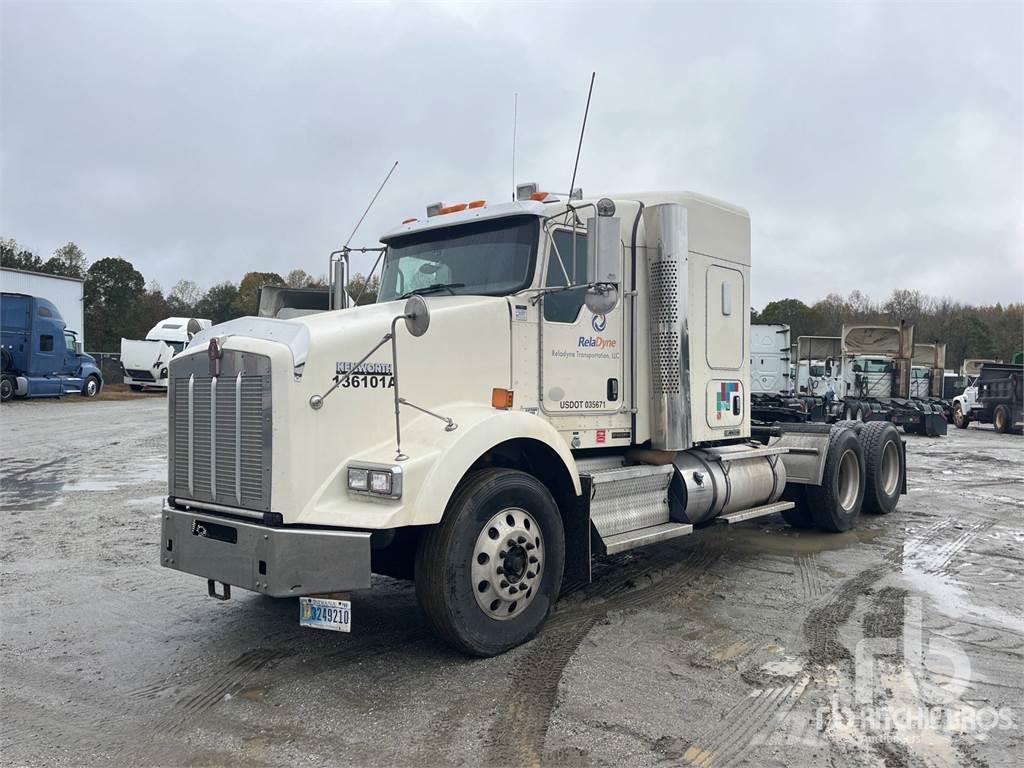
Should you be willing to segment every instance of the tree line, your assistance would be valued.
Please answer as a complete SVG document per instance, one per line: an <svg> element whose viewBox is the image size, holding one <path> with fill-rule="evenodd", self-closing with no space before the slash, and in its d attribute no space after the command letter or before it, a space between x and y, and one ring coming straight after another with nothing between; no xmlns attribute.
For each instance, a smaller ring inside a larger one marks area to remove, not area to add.
<svg viewBox="0 0 1024 768"><path fill-rule="evenodd" d="M121 338L140 339L161 320L171 316L209 318L214 324L257 313L259 288L268 284L298 288L328 289L326 276L314 277L299 268L283 276L275 272L246 272L238 283L227 281L215 285L204 291L193 280L181 279L166 292L156 281L147 281L131 262L119 257L107 257L90 264L79 246L72 242L58 248L50 258L45 259L11 239L0 239L0 266L76 278L84 280L85 336L90 352L119 352ZM376 301L379 278L354 274L347 285L348 291L362 305Z"/></svg>
<svg viewBox="0 0 1024 768"><path fill-rule="evenodd" d="M1024 349L1024 303L999 304L976 306L955 301L949 298L935 298L915 290L895 289L888 299L877 303L860 291L854 290L847 297L833 292L812 305L790 298L769 302L760 312L752 311L752 322L771 324L784 323L790 325L793 342L799 336L839 336L843 325L897 325L903 321L915 325L915 343L941 342L947 344L946 367L957 371L963 360L971 358L989 358L1009 361L1015 353Z"/></svg>
<svg viewBox="0 0 1024 768"><path fill-rule="evenodd" d="M299 268L283 276L274 272L246 272L238 283L224 281L204 291L193 281L182 279L165 293L156 281L146 282L143 276L126 258L108 257L89 264L82 250L73 241L59 248L46 260L11 239L0 239L0 266L81 278L84 282L86 338L91 351L119 351L121 338L142 338L155 324L169 316L210 318L214 324L256 313L259 288L267 284L302 288L327 288L326 276L313 277ZM752 322L789 324L793 340L802 335L838 336L844 324L898 324L901 320L914 324L917 343L943 342L947 343L947 367L957 369L964 358L996 358L1007 360L1024 347L1024 303L973 306L945 298L933 298L915 290L895 289L888 299L877 303L857 289L845 297L833 292L811 306L791 297L770 302L759 312L752 309ZM347 286L350 296L361 296L360 304L375 302L380 280L355 274Z"/></svg>

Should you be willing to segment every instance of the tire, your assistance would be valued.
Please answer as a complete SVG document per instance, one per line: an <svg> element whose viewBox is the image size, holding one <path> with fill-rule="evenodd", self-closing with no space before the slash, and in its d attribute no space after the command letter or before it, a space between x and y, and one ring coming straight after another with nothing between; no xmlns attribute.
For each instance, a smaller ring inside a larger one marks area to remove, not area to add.
<svg viewBox="0 0 1024 768"><path fill-rule="evenodd" d="M428 530L419 542L415 563L415 581L417 597L430 625L441 638L464 653L486 657L500 654L528 640L539 629L558 597L564 566L564 532L558 508L546 487L539 480L521 471L505 469L485 469L465 477L449 503L441 523ZM531 584L524 597L515 598L524 584ZM505 581L514 568L516 579Z"/></svg>
<svg viewBox="0 0 1024 768"><path fill-rule="evenodd" d="M896 508L904 485L906 468L904 463L899 434L895 426L887 422L872 422L865 425L859 436L864 451L866 484L863 506L863 511L872 514L888 514Z"/></svg>
<svg viewBox="0 0 1024 768"><path fill-rule="evenodd" d="M144 387L142 385L130 384L129 387L130 390L135 392L139 392L143 391Z"/></svg>
<svg viewBox="0 0 1024 768"><path fill-rule="evenodd" d="M815 525L807 502L804 485L800 484L787 485L782 495L782 500L795 502L795 507L791 509L782 511L781 515L787 524L794 528L802 530L813 529Z"/></svg>
<svg viewBox="0 0 1024 768"><path fill-rule="evenodd" d="M963 411L961 406L958 402L954 407L953 414L953 421L956 427L960 429L966 429L970 423L970 419Z"/></svg>
<svg viewBox="0 0 1024 768"><path fill-rule="evenodd" d="M904 424L903 429L906 434L919 434L920 430L919 425L915 424Z"/></svg>
<svg viewBox="0 0 1024 768"><path fill-rule="evenodd" d="M94 375L89 375L83 385L81 392L83 397L92 398L99 394L101 387L101 382L98 376Z"/></svg>
<svg viewBox="0 0 1024 768"><path fill-rule="evenodd" d="M807 500L816 526L823 531L840 532L854 528L859 518L865 494L865 469L864 452L857 435L852 430L834 426L830 434L821 486L810 485L806 487Z"/></svg>
<svg viewBox="0 0 1024 768"><path fill-rule="evenodd" d="M5 348L0 348L0 372L5 372L13 368L13 359L9 350Z"/></svg>
<svg viewBox="0 0 1024 768"><path fill-rule="evenodd" d="M997 433L1004 434L1010 430L1010 418L1009 411L1005 405L997 405L993 413L992 423L994 429Z"/></svg>
<svg viewBox="0 0 1024 768"><path fill-rule="evenodd" d="M0 402L7 402L13 398L15 389L14 382L10 377L5 375L0 380Z"/></svg>

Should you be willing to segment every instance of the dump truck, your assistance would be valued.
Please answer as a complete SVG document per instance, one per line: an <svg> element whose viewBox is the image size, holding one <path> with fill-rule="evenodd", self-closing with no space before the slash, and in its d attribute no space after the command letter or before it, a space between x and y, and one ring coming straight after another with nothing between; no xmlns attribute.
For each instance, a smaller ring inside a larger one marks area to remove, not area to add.
<svg viewBox="0 0 1024 768"><path fill-rule="evenodd" d="M75 333L68 329L56 305L44 298L23 294L3 292L0 296L0 399L5 402L13 398L60 397L71 393L93 398L101 391L103 384L102 374L93 357L85 353Z"/></svg>
<svg viewBox="0 0 1024 768"><path fill-rule="evenodd" d="M983 364L1001 364L1002 360L973 358L963 360L961 367L960 374L966 385L963 391L952 399L953 423L959 428L964 429L968 427L971 420L972 409L976 407L978 395L978 380Z"/></svg>
<svg viewBox="0 0 1024 768"><path fill-rule="evenodd" d="M172 357L182 351L196 334L212 325L212 321L208 319L181 317L171 317L157 323L146 335L145 340L121 339L120 362L125 382L133 392L147 389L166 389L168 385L168 366Z"/></svg>
<svg viewBox="0 0 1024 768"><path fill-rule="evenodd" d="M980 367L978 376L974 384L976 400L966 412L961 409L957 427L966 428L973 421L992 424L996 433L1011 433L1020 434L1024 425L1024 413L1022 413L1022 382L1024 382L1024 365L984 362Z"/></svg>
<svg viewBox="0 0 1024 768"><path fill-rule="evenodd" d="M565 583L590 581L593 560L726 525L779 514L794 527L849 531L863 513L891 513L906 485L905 445L891 423L750 426L750 218L744 209L694 193L646 193L584 198L521 185L513 202L436 204L383 235L383 272L376 304L289 318L247 317L204 330L170 363L168 495L162 506L160 561L164 567L201 577L210 596L227 600L239 588L275 598L297 598L300 625L345 632L359 626L352 593L372 588L371 573L412 580L427 622L447 643L468 654L492 657L523 643L541 628Z"/></svg>

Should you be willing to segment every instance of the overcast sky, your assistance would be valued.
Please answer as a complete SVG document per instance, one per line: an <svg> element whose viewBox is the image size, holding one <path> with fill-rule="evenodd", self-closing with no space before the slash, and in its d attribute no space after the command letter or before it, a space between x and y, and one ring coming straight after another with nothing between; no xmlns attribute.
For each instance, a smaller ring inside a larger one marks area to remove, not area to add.
<svg viewBox="0 0 1024 768"><path fill-rule="evenodd" d="M518 179L560 190L568 187L590 71L598 74L578 180L588 194L658 189L691 189L745 206L753 219L753 305L790 295L807 301L859 287L878 300L899 286L977 303L1024 299L1024 3L667 4L536 3L423 5L407 3L57 3L0 1L0 233L44 255L71 239L93 260L120 255L166 289L182 277L206 287L250 270L326 272L327 253L342 244L392 162L401 164L352 244L364 245L431 202L510 198L513 93L518 93Z"/></svg>

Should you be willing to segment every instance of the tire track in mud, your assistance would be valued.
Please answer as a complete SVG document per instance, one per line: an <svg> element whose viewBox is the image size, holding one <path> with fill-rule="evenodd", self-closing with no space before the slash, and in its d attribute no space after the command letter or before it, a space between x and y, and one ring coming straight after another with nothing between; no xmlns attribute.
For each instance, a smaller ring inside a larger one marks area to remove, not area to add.
<svg viewBox="0 0 1024 768"><path fill-rule="evenodd" d="M952 564L959 554L965 550L982 534L993 526L995 522L989 521L971 525L958 536L942 545L933 555L924 562L924 572L932 574L940 574L949 573L953 570Z"/></svg>
<svg viewBox="0 0 1024 768"><path fill-rule="evenodd" d="M812 553L803 553L795 556L794 561L796 565L803 597L806 600L813 600L823 595L825 591L818 570L816 556Z"/></svg>
<svg viewBox="0 0 1024 768"><path fill-rule="evenodd" d="M754 745L766 739L777 729L799 700L810 680L809 675L802 675L799 679L787 685L756 689L725 714L717 724L693 740L681 757L681 763L698 768L721 768L738 764Z"/></svg>
<svg viewBox="0 0 1024 768"><path fill-rule="evenodd" d="M683 561L678 560L678 550L664 552L619 575L617 580L606 579L596 583L581 605L567 607L549 617L540 634L525 650L525 657L516 663L511 677L508 696L495 712L485 740L485 764L507 765L538 765L542 762L546 737L564 670L581 643L597 623L612 611L636 611L674 596L721 558L723 551L720 543L723 535L712 532ZM637 582L654 578L658 571L667 571L666 575L646 586L636 587Z"/></svg>
<svg viewBox="0 0 1024 768"><path fill-rule="evenodd" d="M291 652L280 648L257 648L244 653L225 665L222 669L209 676L194 689L178 697L170 716L157 724L154 729L157 734L176 735L183 733L191 720L224 699L228 695L232 695L243 688L248 681L258 670L275 661L291 654ZM180 680L168 685L157 684L141 688L128 694L136 698L155 698L163 692L178 687Z"/></svg>

